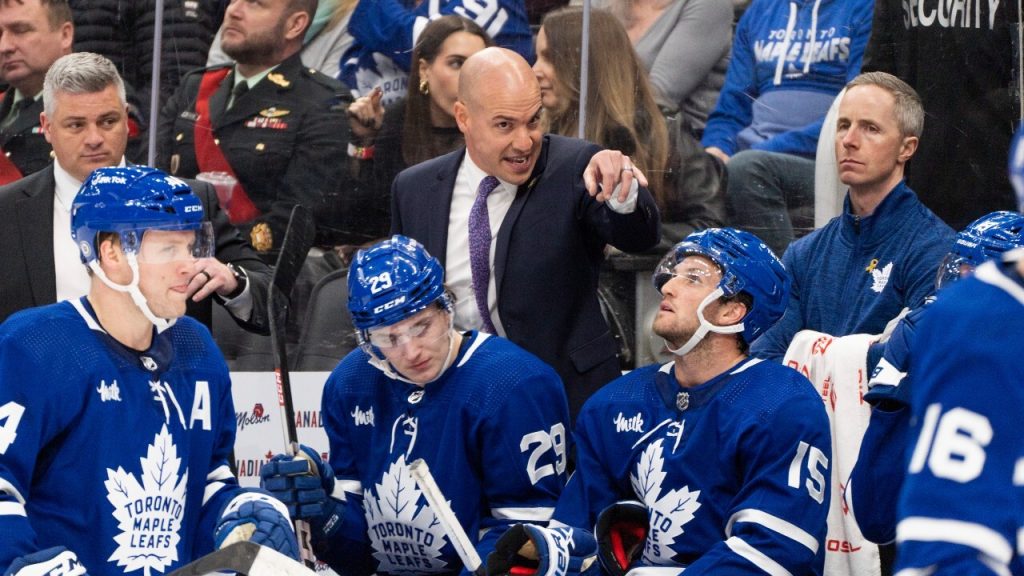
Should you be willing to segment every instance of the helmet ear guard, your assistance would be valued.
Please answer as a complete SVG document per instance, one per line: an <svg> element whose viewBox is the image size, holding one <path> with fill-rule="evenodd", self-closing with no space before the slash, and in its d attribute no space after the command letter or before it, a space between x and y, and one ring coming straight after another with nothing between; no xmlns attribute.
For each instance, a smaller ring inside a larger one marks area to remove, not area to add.
<svg viewBox="0 0 1024 576"><path fill-rule="evenodd" d="M712 228L691 234L671 249L656 269L652 278L655 288L660 292L665 283L673 277L675 266L689 256L702 256L714 262L722 272L722 278L717 287L700 305L697 311L701 326L688 343L672 353L679 355L687 354L708 332L729 333L741 333L745 343L750 344L782 317L788 303L791 279L780 260L759 238L747 232L730 228ZM748 294L751 302L741 323L729 326L713 326L704 319L703 310L712 301L720 297L736 297L742 293Z"/></svg>

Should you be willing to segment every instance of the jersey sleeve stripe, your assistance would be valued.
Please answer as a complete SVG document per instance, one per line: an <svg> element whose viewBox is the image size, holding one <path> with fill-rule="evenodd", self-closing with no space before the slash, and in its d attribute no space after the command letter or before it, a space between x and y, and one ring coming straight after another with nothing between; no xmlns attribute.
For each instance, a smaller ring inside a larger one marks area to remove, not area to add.
<svg viewBox="0 0 1024 576"><path fill-rule="evenodd" d="M503 508L492 508L491 513L494 518L504 520L512 520L533 522L540 521L549 521L554 511L554 507L505 507Z"/></svg>
<svg viewBox="0 0 1024 576"><path fill-rule="evenodd" d="M629 574L632 576L678 576L684 573L684 569L678 566L674 567L660 566L642 566L629 569Z"/></svg>
<svg viewBox="0 0 1024 576"><path fill-rule="evenodd" d="M0 502L0 516L20 516L27 517L27 513L23 504L16 502Z"/></svg>
<svg viewBox="0 0 1024 576"><path fill-rule="evenodd" d="M820 545L816 538L799 527L785 520L757 509L745 509L737 512L729 519L724 533L731 537L733 524L742 522L755 523L784 536L808 548L812 553L816 554Z"/></svg>
<svg viewBox="0 0 1024 576"><path fill-rule="evenodd" d="M222 482L214 482L207 484L205 489L203 499L203 505L205 506L210 499L219 491L227 485Z"/></svg>
<svg viewBox="0 0 1024 576"><path fill-rule="evenodd" d="M895 576L931 576L935 571L934 566L931 566L923 568L907 568L900 571L895 574Z"/></svg>
<svg viewBox="0 0 1024 576"><path fill-rule="evenodd" d="M229 467L225 465L223 465L216 468L209 473L206 478L207 482L227 480L232 478L233 476Z"/></svg>
<svg viewBox="0 0 1024 576"><path fill-rule="evenodd" d="M922 517L909 517L900 521L897 527L897 544L908 541L929 542L942 542L962 545L976 549L1004 565L1008 565L1012 557L1012 547L1001 534L983 525L963 521Z"/></svg>
<svg viewBox="0 0 1024 576"><path fill-rule="evenodd" d="M13 484L1 478L0 479L0 493L5 493L10 496L14 497L20 504L25 504L25 499Z"/></svg>
<svg viewBox="0 0 1024 576"><path fill-rule="evenodd" d="M354 480L337 480L331 495L340 500L345 500L344 494L353 494L361 497L363 491L361 482Z"/></svg>
<svg viewBox="0 0 1024 576"><path fill-rule="evenodd" d="M995 262L987 262L976 269L975 276L981 281L1001 289L1022 304L1024 304L1024 290L1016 282L1009 278L1001 272Z"/></svg>
<svg viewBox="0 0 1024 576"><path fill-rule="evenodd" d="M771 576L792 576L792 574L782 566L766 555L751 546L739 537L733 536L727 539L725 543L734 553L747 560Z"/></svg>

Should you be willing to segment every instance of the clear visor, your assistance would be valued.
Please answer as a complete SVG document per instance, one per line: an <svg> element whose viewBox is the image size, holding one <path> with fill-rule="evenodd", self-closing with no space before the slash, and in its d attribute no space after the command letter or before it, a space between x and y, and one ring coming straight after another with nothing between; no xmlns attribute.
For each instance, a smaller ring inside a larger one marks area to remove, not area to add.
<svg viewBox="0 0 1024 576"><path fill-rule="evenodd" d="M140 239L134 231L121 236L130 245L126 248L136 251L138 262L146 264L165 264L173 262L188 261L212 256L214 252L214 237L211 222L203 222L199 229L191 230L177 230L170 228L150 228L145 230Z"/></svg>
<svg viewBox="0 0 1024 576"><path fill-rule="evenodd" d="M951 253L946 255L939 267L937 273L936 282L935 282L937 290L958 280L966 277L973 273L974 267L967 259L956 254Z"/></svg>
<svg viewBox="0 0 1024 576"><path fill-rule="evenodd" d="M682 261L677 261L677 257L673 254L669 254L660 262L653 275L654 288L660 293L663 286L673 278L680 277L689 285L700 286L704 285L713 287L718 285L721 279L721 273L718 266L702 257L692 255L683 257Z"/></svg>
<svg viewBox="0 0 1024 576"><path fill-rule="evenodd" d="M368 330L367 339L371 345L382 350L392 350L406 345L414 341L424 343L431 343L443 337L451 326L450 316L434 306L394 325Z"/></svg>

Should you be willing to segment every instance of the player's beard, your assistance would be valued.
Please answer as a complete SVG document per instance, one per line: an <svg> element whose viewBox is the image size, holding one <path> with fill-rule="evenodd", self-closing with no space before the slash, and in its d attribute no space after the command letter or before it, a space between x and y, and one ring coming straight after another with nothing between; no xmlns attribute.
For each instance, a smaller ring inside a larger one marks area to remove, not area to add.
<svg viewBox="0 0 1024 576"><path fill-rule="evenodd" d="M237 62L249 65L263 64L274 65L278 63L279 48L284 44L285 23L282 19L273 29L251 34L245 39L234 45L222 42L222 48L223 52Z"/></svg>
<svg viewBox="0 0 1024 576"><path fill-rule="evenodd" d="M687 342L691 338L698 328L696 317L693 318L693 326L683 326L677 317L666 318L659 314L652 323L652 331L667 342L670 347L676 348Z"/></svg>

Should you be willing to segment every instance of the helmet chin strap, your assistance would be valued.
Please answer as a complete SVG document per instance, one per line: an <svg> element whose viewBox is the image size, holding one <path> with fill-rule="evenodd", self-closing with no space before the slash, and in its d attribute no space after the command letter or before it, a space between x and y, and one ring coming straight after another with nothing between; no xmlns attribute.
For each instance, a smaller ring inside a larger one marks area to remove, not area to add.
<svg viewBox="0 0 1024 576"><path fill-rule="evenodd" d="M699 327L685 344L679 348L674 349L666 344L666 349L673 354L680 357L684 356L694 349L707 334L711 332L722 334L730 334L739 333L744 330L744 326L743 322L726 326L720 326L714 325L707 321L704 315L704 309L712 302L724 295L722 288L718 287L715 291L711 292L699 305L696 312L699 322Z"/></svg>
<svg viewBox="0 0 1024 576"><path fill-rule="evenodd" d="M382 371L387 377L407 383L419 386L424 387L441 377L453 362L457 351L454 346L455 340L454 319L453 315L449 312L449 325L447 334L449 341L448 350L445 361L442 367L435 376L426 382L420 383L409 380L402 375L384 358L377 355L373 346L367 341L363 343L364 349L370 358L369 363L376 368Z"/></svg>
<svg viewBox="0 0 1024 576"><path fill-rule="evenodd" d="M140 277L136 254L129 252L126 256L133 275L132 281L126 285L117 284L108 278L96 259L91 261L87 264L95 275L110 288L116 291L129 294L135 304L143 314L156 328L158 333L161 333L175 324L176 319L166 319L157 317L150 309L145 297L140 291L138 286Z"/></svg>

